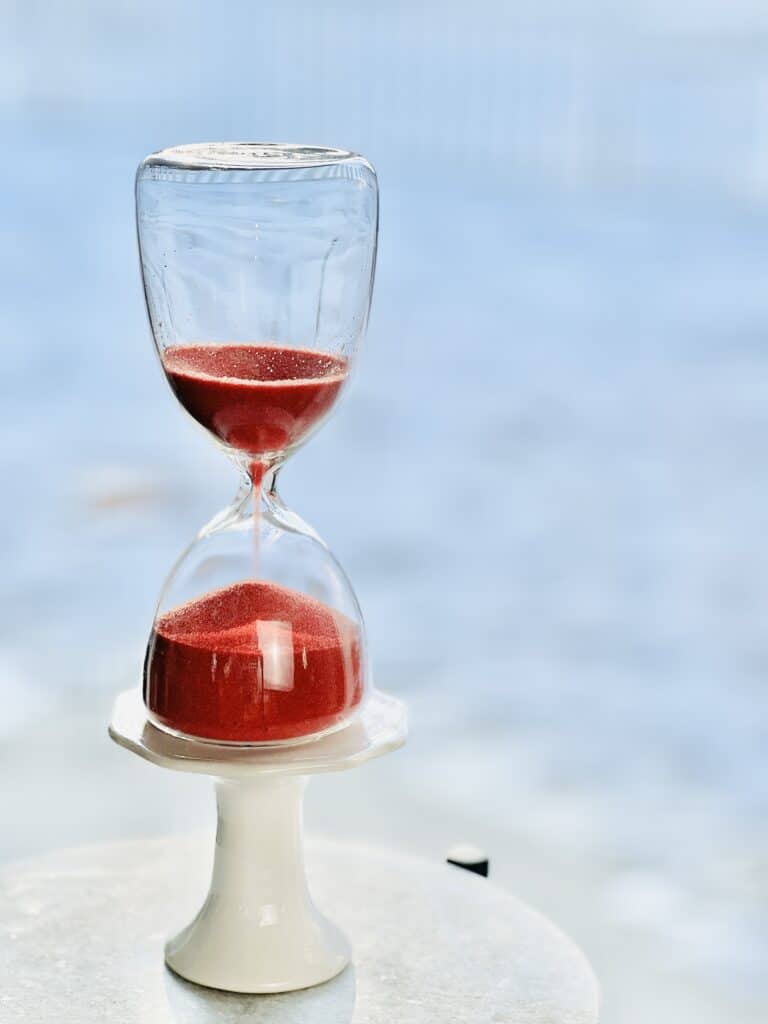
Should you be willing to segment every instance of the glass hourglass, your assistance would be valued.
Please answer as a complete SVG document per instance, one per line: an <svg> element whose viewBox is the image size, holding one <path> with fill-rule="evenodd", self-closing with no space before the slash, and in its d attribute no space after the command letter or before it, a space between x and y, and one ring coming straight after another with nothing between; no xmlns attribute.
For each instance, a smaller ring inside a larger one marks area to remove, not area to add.
<svg viewBox="0 0 768 1024"><path fill-rule="evenodd" d="M151 329L164 372L177 400L242 470L243 482L233 504L205 525L175 565L162 590L148 644L144 670L144 700L151 720L165 730L199 739L238 744L284 744L304 741L343 726L360 709L370 685L363 617L349 581L328 547L304 521L282 503L274 484L279 467L326 419L346 386L367 325L376 255L378 196L375 172L364 158L342 150L275 144L234 143L178 146L149 156L139 166L136 183L137 224L142 273Z"/></svg>

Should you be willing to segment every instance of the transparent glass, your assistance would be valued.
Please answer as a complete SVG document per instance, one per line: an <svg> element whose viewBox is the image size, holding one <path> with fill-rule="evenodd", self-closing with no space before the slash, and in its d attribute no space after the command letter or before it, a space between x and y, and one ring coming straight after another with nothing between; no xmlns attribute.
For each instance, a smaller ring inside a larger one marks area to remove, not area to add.
<svg viewBox="0 0 768 1024"><path fill-rule="evenodd" d="M242 470L242 485L232 505L207 524L177 562L162 590L148 644L144 672L144 699L153 722L168 730L201 739L250 744L299 742L342 726L361 707L370 684L363 618L351 585L332 553L311 527L283 505L275 486L281 464L321 426L345 389L366 330L374 275L378 217L376 173L362 157L340 150L257 143L224 143L175 147L147 157L138 168L136 187L137 224L142 273L151 329L166 377L180 404Z"/></svg>

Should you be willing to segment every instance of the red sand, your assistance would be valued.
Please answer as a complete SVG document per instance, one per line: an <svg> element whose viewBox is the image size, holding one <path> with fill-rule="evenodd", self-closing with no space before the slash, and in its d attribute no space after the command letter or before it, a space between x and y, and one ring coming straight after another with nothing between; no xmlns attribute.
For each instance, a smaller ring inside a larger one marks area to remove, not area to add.
<svg viewBox="0 0 768 1024"><path fill-rule="evenodd" d="M159 722L177 731L204 738L233 741L273 741L312 735L336 724L360 702L362 695L360 630L350 619L320 602L288 588L265 582L242 582L211 593L159 616L150 640L145 668L144 700Z"/></svg>
<svg viewBox="0 0 768 1024"><path fill-rule="evenodd" d="M281 452L297 443L331 408L347 375L348 365L344 357L307 349L261 344L192 344L171 346L162 353L163 364L171 386L183 406L201 424L227 445L253 456Z"/></svg>

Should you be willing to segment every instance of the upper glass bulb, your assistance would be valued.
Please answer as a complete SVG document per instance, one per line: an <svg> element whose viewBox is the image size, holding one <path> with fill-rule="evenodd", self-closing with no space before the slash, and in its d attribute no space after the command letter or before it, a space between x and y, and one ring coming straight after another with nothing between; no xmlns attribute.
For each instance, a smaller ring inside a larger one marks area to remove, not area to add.
<svg viewBox="0 0 768 1024"><path fill-rule="evenodd" d="M378 200L375 172L363 158L341 150L283 145L233 143L180 146L148 156L139 167L136 186L138 234L144 285L152 331L169 382L182 406L237 459L272 464L288 455L318 427L342 392L367 325L375 261Z"/></svg>
<svg viewBox="0 0 768 1024"><path fill-rule="evenodd" d="M351 586L332 554L310 527L283 506L273 484L276 469L323 422L344 389L367 324L375 264L378 200L375 172L362 157L340 150L272 144L231 143L180 146L151 155L138 168L136 187L137 219L142 272L151 328L166 377L180 404L244 470L249 480L233 505L204 528L173 570L161 596L147 651L144 684L145 703L159 726L199 738L250 743L298 741L342 725L365 698L368 674L362 617Z"/></svg>

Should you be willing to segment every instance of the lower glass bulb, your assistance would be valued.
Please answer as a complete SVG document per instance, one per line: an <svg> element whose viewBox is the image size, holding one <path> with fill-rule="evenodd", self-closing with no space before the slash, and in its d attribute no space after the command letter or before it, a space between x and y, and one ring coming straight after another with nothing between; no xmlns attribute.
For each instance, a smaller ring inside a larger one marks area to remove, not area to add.
<svg viewBox="0 0 768 1024"><path fill-rule="evenodd" d="M205 527L174 568L164 587L148 644L144 675L144 699L153 721L165 729L191 737L222 742L252 744L298 742L338 728L361 706L367 687L367 665L364 629L360 610L348 579L330 551L311 528L281 504L272 480L266 481L260 511L249 481L231 508Z"/></svg>

